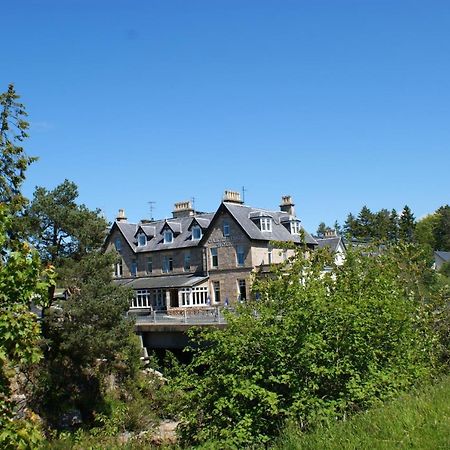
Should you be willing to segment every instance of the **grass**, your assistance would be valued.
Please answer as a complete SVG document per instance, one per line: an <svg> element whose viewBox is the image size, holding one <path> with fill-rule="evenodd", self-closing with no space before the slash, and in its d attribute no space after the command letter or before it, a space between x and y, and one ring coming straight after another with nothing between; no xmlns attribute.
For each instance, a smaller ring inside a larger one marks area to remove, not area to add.
<svg viewBox="0 0 450 450"><path fill-rule="evenodd" d="M366 412L357 415L345 422L336 422L320 428L310 433L302 433L293 426L289 427L275 445L273 449L294 450L300 449L333 450L368 449L372 450L385 449L450 449L450 376L446 376L438 383L401 397L397 400Z"/></svg>

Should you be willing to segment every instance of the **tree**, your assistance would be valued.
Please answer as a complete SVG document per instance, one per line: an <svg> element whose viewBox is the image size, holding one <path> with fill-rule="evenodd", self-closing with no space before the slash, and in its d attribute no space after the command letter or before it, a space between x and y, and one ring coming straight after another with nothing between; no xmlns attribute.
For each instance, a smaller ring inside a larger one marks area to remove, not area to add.
<svg viewBox="0 0 450 450"><path fill-rule="evenodd" d="M358 215L357 220L356 237L365 240L370 240L374 235L374 215L371 211L367 206L363 206L359 214Z"/></svg>
<svg viewBox="0 0 450 450"><path fill-rule="evenodd" d="M263 446L274 437L286 420L296 420L304 430L318 424L322 419L342 417L351 412L361 410L395 395L431 371L436 357L434 353L435 334L429 326L429 308L416 294L414 284L404 283L407 272L412 278L416 266L409 264L410 259L401 257L408 248L396 247L381 254L348 250L344 266L334 267L332 273L322 274L324 265L333 265L331 256L315 251L308 260L300 254L278 269L268 278L255 281L253 288L259 299L239 306L236 313L227 315L228 325L225 330L203 330L194 341L192 372L182 379L188 395L182 419L182 434L187 442L197 444L212 439L220 441L223 446Z"/></svg>
<svg viewBox="0 0 450 450"><path fill-rule="evenodd" d="M443 251L450 251L450 205L446 205L439 208L436 212L438 219L433 232L434 237L435 241L435 249Z"/></svg>
<svg viewBox="0 0 450 450"><path fill-rule="evenodd" d="M21 209L25 203L25 199L21 193L21 185L25 178L25 173L28 167L36 158L27 156L21 144L26 137L28 137L27 132L29 125L25 119L27 115L23 104L18 102L19 97L14 88L14 85L10 84L8 88L7 92L0 94L0 107L1 105L0 117L0 202L7 203L11 205L12 210Z"/></svg>
<svg viewBox="0 0 450 450"><path fill-rule="evenodd" d="M27 215L33 244L39 251L43 260L59 266L67 258L79 260L87 253L101 247L108 224L102 216L99 209L91 211L84 204L77 204L78 189L74 182L66 180L51 191L37 186L30 206L27 211Z"/></svg>
<svg viewBox="0 0 450 450"><path fill-rule="evenodd" d="M318 237L322 237L325 236L326 231L329 229L325 224L324 222L321 222L319 225L317 230L316 233Z"/></svg>
<svg viewBox="0 0 450 450"><path fill-rule="evenodd" d="M394 242L394 243L398 241L399 227L398 220L399 222L398 214L396 210L397 209L392 209L389 216L389 224L388 239L390 242Z"/></svg>
<svg viewBox="0 0 450 450"><path fill-rule="evenodd" d="M95 411L104 410L105 380L112 374L115 378L115 383L120 386L127 380L135 377L139 366L140 349L134 330L134 323L126 317L133 292L115 285L111 282L111 267L114 256L94 252L76 263L78 277L72 281L77 285L76 292L67 300L60 303L57 308L52 308L45 317L48 344L49 348L39 370L37 388L34 393L34 403L38 411L54 426L58 427L61 415L64 411L74 408L80 410L85 424L93 423Z"/></svg>
<svg viewBox="0 0 450 450"><path fill-rule="evenodd" d="M357 222L355 216L351 213L350 212L347 216L346 220L343 227L344 233L349 239L354 238L356 234Z"/></svg>
<svg viewBox="0 0 450 450"><path fill-rule="evenodd" d="M53 267L42 268L38 253L31 248L17 232L18 217L21 213L26 201L21 192L21 186L24 180L27 167L35 159L26 156L22 147L16 144L25 138L28 125L23 119L26 115L23 105L17 102L18 96L15 92L14 87L10 85L7 92L0 95L0 104L2 108L0 115L0 297L0 444L1 448L31 448L37 446L41 435L31 423L17 420L14 414L14 403L11 399L11 383L19 370L37 361L41 356L39 344L40 338L40 327L36 316L30 310L31 304L41 302L45 296L48 286L52 284Z"/></svg>
<svg viewBox="0 0 450 450"><path fill-rule="evenodd" d="M415 219L413 214L410 208L406 205L405 205L400 216L399 223L399 237L406 242L412 242L413 240L415 228Z"/></svg>

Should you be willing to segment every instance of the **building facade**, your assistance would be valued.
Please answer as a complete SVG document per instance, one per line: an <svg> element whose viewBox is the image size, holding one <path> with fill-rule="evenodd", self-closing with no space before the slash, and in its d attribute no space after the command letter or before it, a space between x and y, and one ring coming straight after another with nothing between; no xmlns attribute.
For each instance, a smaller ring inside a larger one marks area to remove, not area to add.
<svg viewBox="0 0 450 450"><path fill-rule="evenodd" d="M287 259L294 252L277 247L277 242L289 242L304 246L305 250L313 250L318 242L304 230L295 214L294 205L290 196L283 196L279 211L271 211L244 205L238 192L225 191L223 200L215 213L203 213L194 211L190 202L176 203L171 219L144 221L136 224L128 222L122 209L108 234L105 244L106 251L117 251L118 259L114 269L114 276L116 283L132 288L136 293L130 309L141 310L165 310L174 314L189 308L202 308L221 305L230 305L237 301L244 301L250 297L252 275L256 270L266 269Z"/></svg>

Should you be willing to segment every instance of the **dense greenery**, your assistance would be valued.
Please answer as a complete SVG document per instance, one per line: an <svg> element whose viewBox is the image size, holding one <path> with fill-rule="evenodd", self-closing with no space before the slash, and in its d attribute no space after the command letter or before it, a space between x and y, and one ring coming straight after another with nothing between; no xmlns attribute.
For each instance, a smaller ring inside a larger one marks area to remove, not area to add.
<svg viewBox="0 0 450 450"><path fill-rule="evenodd" d="M14 403L12 399L12 385L19 386L21 370L42 358L39 345L40 329L36 316L30 311L31 302L39 304L45 299L48 287L52 284L52 267L42 268L38 254L17 233L17 218L26 203L20 189L28 166L34 159L25 155L22 147L15 144L25 138L28 125L23 119L26 114L21 104L17 102L18 97L13 86L9 86L8 91L0 96L1 111L0 138L0 447L5 448L16 448L34 445L39 438L39 433L30 421L15 421Z"/></svg>
<svg viewBox="0 0 450 450"><path fill-rule="evenodd" d="M259 299L240 306L236 315L228 315L228 328L224 331L200 330L191 373L182 378L182 385L188 394L183 417L182 435L187 442L199 443L214 439L233 446L261 445L272 439L287 420L298 422L302 429L308 429L327 419L341 417L366 408L397 395L416 381L431 374L435 365L438 340L432 326L438 312L426 290L409 283L421 271L426 270L427 261L411 247L402 246L369 255L356 251L349 251L344 265L329 273L322 273L323 266L332 264L325 255L315 251L308 259L301 252L285 266L277 269L269 279L254 282L254 291L259 293Z"/></svg>

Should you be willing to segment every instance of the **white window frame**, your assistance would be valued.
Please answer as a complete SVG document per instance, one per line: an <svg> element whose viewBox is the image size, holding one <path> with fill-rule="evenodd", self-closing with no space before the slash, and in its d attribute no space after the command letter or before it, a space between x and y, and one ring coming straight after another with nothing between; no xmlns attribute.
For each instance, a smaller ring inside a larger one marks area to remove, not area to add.
<svg viewBox="0 0 450 450"><path fill-rule="evenodd" d="M153 307L152 306L151 295L151 291L148 289L140 289L135 291L135 295L132 301L130 309L149 308Z"/></svg>
<svg viewBox="0 0 450 450"><path fill-rule="evenodd" d="M142 233L139 233L137 237L138 239L138 247L142 247L147 245L147 238L145 234L141 232Z"/></svg>
<svg viewBox="0 0 450 450"><path fill-rule="evenodd" d="M115 265L114 272L114 276L117 278L119 278L123 276L123 263L121 258Z"/></svg>
<svg viewBox="0 0 450 450"><path fill-rule="evenodd" d="M300 232L300 222L295 220L292 220L290 224L291 234L299 234Z"/></svg>
<svg viewBox="0 0 450 450"><path fill-rule="evenodd" d="M272 218L267 217L263 217L261 218L260 219L260 228L262 232L272 232Z"/></svg>
<svg viewBox="0 0 450 450"><path fill-rule="evenodd" d="M169 244L173 242L173 232L170 230L165 230L164 233L164 244Z"/></svg>
<svg viewBox="0 0 450 450"><path fill-rule="evenodd" d="M205 286L200 286L202 287L184 288L179 290L180 296L180 305L183 307L193 307L204 306L208 305L208 288Z"/></svg>
<svg viewBox="0 0 450 450"><path fill-rule="evenodd" d="M192 228L192 240L200 240L202 237L202 230L200 226L197 225ZM198 237L195 237L195 233L198 232Z"/></svg>

